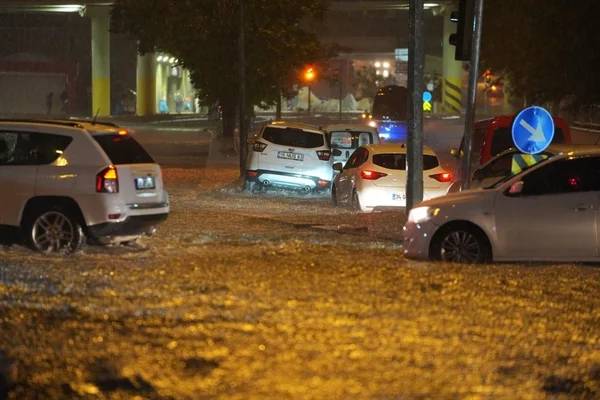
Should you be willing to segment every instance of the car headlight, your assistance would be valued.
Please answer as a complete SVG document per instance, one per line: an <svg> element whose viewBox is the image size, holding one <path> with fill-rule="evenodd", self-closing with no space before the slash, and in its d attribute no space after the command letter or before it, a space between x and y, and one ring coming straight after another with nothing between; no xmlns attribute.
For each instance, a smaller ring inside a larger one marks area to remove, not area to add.
<svg viewBox="0 0 600 400"><path fill-rule="evenodd" d="M368 122L368 126L375 128L377 127L377 123L376 122L371 120L371 121Z"/></svg>
<svg viewBox="0 0 600 400"><path fill-rule="evenodd" d="M408 222L411 222L417 224L424 222L436 216L440 213L440 208L434 208L428 207L417 207L410 210L408 218Z"/></svg>

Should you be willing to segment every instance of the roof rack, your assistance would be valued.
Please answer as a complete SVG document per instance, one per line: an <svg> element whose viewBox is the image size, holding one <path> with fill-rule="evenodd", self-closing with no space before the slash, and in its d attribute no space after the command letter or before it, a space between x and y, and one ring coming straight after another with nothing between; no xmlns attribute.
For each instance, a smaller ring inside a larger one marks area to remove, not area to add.
<svg viewBox="0 0 600 400"><path fill-rule="evenodd" d="M99 121L95 121L90 119L78 118L70 118L65 121L71 121L81 123L89 123L93 125L102 125L116 128L120 127L116 124L111 122Z"/></svg>
<svg viewBox="0 0 600 400"><path fill-rule="evenodd" d="M64 126L76 128L83 128L80 122L75 121L71 122L63 120L57 120L35 119L0 119L0 122L28 123L34 123L51 125Z"/></svg>

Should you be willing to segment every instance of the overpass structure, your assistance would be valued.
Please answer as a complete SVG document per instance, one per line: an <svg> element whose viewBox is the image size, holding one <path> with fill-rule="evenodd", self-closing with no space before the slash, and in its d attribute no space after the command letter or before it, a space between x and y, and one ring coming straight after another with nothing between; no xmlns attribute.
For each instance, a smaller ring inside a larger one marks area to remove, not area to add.
<svg viewBox="0 0 600 400"><path fill-rule="evenodd" d="M402 23L408 11L408 0L346 0L332 2L326 19L346 27L346 29L327 29L327 21L324 28L319 30L319 34L325 41L338 43L353 54L380 53L393 54L395 48L408 46L407 40L408 36L407 25ZM111 115L110 74L110 12L114 1L100 0L72 1L56 0L11 0L0 3L0 13L76 13L91 20L91 80L92 114L102 116ZM426 13L425 25L433 37L426 40L426 50L429 42L439 47L440 34L443 43L441 52L443 83L443 104L448 111L462 112L463 63L454 60L454 47L449 45L448 36L456 30L449 18L451 12L456 6L456 1L448 0L433 1L425 3ZM156 77L160 70L158 65L160 56L152 53L137 57L136 109L137 115L150 115L159 112ZM370 19L378 22L370 24L361 23ZM442 25L439 33L434 27ZM443 17L443 25L438 19Z"/></svg>

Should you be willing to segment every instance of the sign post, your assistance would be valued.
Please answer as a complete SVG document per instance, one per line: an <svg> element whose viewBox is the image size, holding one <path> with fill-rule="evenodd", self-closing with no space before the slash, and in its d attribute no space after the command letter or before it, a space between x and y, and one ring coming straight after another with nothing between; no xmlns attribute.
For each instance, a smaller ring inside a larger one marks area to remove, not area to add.
<svg viewBox="0 0 600 400"><path fill-rule="evenodd" d="M461 179L463 183L463 190L469 188L470 184L471 175L470 171L471 167L472 151L472 140L475 120L476 93L479 65L479 59L482 28L483 12L483 0L475 0L473 13L474 19L471 21L464 21L468 24L473 24L473 35L469 73L468 101L465 116L464 151Z"/></svg>

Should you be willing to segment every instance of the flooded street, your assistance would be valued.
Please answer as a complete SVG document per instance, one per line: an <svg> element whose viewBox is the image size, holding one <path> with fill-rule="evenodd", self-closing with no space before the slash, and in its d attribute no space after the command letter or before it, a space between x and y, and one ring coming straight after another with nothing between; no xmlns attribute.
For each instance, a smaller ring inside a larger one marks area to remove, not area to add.
<svg viewBox="0 0 600 400"><path fill-rule="evenodd" d="M10 399L38 398L175 399L227 398L232 399L276 398L305 399L451 399L526 398L597 398L600 392L600 270L594 265L505 264L478 266L433 264L409 261L402 257L401 234L404 213L359 214L331 206L328 198L276 193L253 195L240 192L236 167L224 165L200 168L163 168L163 173L171 195L172 213L157 235L131 247L90 247L72 257L45 257L15 244L0 250L0 393Z"/></svg>

